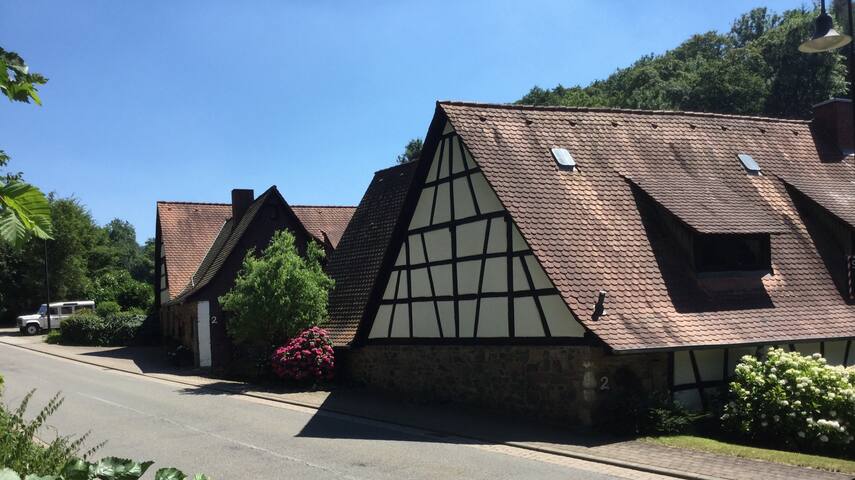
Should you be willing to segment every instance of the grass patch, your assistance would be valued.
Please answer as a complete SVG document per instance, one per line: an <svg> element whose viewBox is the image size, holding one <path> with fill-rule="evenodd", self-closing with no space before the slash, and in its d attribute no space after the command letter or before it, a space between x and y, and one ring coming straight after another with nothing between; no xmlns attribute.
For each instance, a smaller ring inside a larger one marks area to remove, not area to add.
<svg viewBox="0 0 855 480"><path fill-rule="evenodd" d="M658 444L744 458L759 460L850 474L855 474L855 461L837 458L786 451L760 448L725 442L708 438L685 435L674 436L648 437L643 440Z"/></svg>
<svg viewBox="0 0 855 480"><path fill-rule="evenodd" d="M61 334L58 329L53 329L55 330L50 330L46 336L44 341L49 344L60 344Z"/></svg>

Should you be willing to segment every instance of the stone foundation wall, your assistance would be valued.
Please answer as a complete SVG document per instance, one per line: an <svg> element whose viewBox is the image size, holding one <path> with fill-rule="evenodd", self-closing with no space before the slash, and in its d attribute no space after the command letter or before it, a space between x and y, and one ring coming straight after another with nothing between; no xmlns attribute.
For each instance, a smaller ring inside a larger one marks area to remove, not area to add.
<svg viewBox="0 0 855 480"><path fill-rule="evenodd" d="M594 422L594 411L616 388L615 372L622 368L631 370L646 391L668 391L668 354L611 355L603 347L581 346L523 346L369 345L338 352L339 371L346 380L398 394L418 402L453 402L482 407L494 411L514 413L567 423L589 425Z"/></svg>

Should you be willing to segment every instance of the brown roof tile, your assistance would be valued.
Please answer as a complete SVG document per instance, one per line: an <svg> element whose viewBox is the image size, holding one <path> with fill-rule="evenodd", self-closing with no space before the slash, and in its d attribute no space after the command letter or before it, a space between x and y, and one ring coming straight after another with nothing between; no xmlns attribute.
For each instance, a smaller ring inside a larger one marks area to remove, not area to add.
<svg viewBox="0 0 855 480"><path fill-rule="evenodd" d="M335 345L346 345L353 340L375 283L409 186L416 163L412 162L376 172L373 179L342 236L335 251L331 254L327 266L327 272L337 282L329 297L329 320L326 326Z"/></svg>
<svg viewBox="0 0 855 480"><path fill-rule="evenodd" d="M191 277L206 254L226 221L231 215L231 206L227 204L177 202L162 202L157 202L157 214L160 225L164 254L166 258L166 271L170 298L177 296L188 284Z"/></svg>
<svg viewBox="0 0 855 480"><path fill-rule="evenodd" d="M357 207L349 206L323 206L291 205L292 210L310 234L318 241L322 244L328 242L334 249L339 244L340 239Z"/></svg>
<svg viewBox="0 0 855 480"><path fill-rule="evenodd" d="M823 161L809 122L712 114L514 106L441 102L437 109L450 120L572 311L595 334L617 351L850 337L855 336L855 306L847 305L836 288L782 179L845 221L853 224L852 196L855 168L851 158L837 162ZM773 273L753 280L733 294L711 294L687 279L686 268L669 262L667 237L656 233L627 177L635 180L659 203L700 231L778 229L771 237ZM553 145L568 148L580 166L577 172L559 171L549 151ZM748 176L737 159L738 152L751 154L765 173L761 176ZM606 315L595 321L590 317L599 290L607 290ZM668 192L668 185L676 185L677 196ZM748 216L736 213L745 207L752 212Z"/></svg>

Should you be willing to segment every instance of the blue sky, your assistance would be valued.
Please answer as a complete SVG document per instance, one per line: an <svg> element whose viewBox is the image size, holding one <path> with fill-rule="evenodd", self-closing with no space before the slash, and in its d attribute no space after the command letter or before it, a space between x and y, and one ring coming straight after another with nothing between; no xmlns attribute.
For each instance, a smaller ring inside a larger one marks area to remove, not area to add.
<svg viewBox="0 0 855 480"><path fill-rule="evenodd" d="M734 17L760 4L777 11L803 6L803 1L591 1L277 1L141 1L89 0L84 2L5 0L0 4L0 46L20 53L32 68L51 79L41 90L44 107L8 103L0 107L0 148L12 156L11 170L24 170L26 179L47 191L78 198L101 224L119 216L135 224L140 242L153 235L156 200L228 202L231 188L253 188L259 193L274 183L292 204L357 204L374 171L392 165L408 139L425 134L437 99L512 102L535 86L586 84L630 64L642 54L664 52L696 32L728 29Z"/></svg>

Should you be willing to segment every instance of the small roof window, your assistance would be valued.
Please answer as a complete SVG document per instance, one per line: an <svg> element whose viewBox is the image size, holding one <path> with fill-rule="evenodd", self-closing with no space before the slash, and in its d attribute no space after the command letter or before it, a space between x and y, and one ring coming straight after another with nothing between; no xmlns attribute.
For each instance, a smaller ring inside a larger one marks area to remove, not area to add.
<svg viewBox="0 0 855 480"><path fill-rule="evenodd" d="M553 156L558 165L559 169L573 171L575 171L577 165L575 160L567 149L558 147L553 147L551 150Z"/></svg>
<svg viewBox="0 0 855 480"><path fill-rule="evenodd" d="M749 175L761 175L761 169L759 165L750 155L743 153L739 153L737 156L745 169Z"/></svg>

